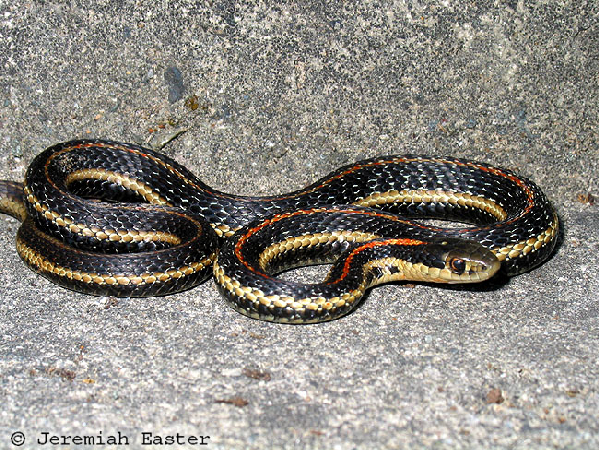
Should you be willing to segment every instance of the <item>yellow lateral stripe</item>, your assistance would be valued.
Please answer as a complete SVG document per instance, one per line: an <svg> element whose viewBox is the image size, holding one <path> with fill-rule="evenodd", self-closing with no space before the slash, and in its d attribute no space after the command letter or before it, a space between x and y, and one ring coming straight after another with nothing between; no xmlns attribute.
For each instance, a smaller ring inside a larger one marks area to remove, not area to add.
<svg viewBox="0 0 599 450"><path fill-rule="evenodd" d="M22 259L29 265L35 268L42 273L52 274L72 280L89 284L92 283L99 285L136 285L160 283L165 283L173 279L177 279L197 273L206 268L212 265L215 255L213 254L203 260L172 269L163 272L143 273L139 275L131 274L120 274L84 272L70 269L57 264L49 260L28 246L21 239L17 239L17 250Z"/></svg>
<svg viewBox="0 0 599 450"><path fill-rule="evenodd" d="M73 172L68 175L65 181L68 187L72 182L90 179L104 180L122 186L127 189L137 193L149 203L167 206L174 206L157 192L147 185L138 180L113 171L91 168L93 169L81 169Z"/></svg>
<svg viewBox="0 0 599 450"><path fill-rule="evenodd" d="M37 212L44 216L48 220L60 227L67 228L71 233L80 235L87 238L94 237L100 240L106 240L116 242L150 242L152 241L165 242L172 245L178 245L182 242L179 237L170 233L155 231L149 231L102 229L96 226L89 226L85 224L75 224L73 220L63 216L56 212L49 209L47 205L39 201L27 185L24 190L25 196L25 200L31 204Z"/></svg>
<svg viewBox="0 0 599 450"><path fill-rule="evenodd" d="M423 190L395 190L376 193L366 197L359 201L352 203L355 205L375 208L381 205L395 203L444 203L475 208L486 212L492 215L500 221L505 220L507 214L501 206L485 197L463 193L449 191L433 190Z"/></svg>
<svg viewBox="0 0 599 450"><path fill-rule="evenodd" d="M261 252L258 259L260 268L264 270L273 259L287 251L299 248L305 248L329 242L341 242L345 241L350 242L366 242L380 237L371 233L354 232L347 230L340 231L316 233L298 236L290 237L279 242L272 244Z"/></svg>
<svg viewBox="0 0 599 450"><path fill-rule="evenodd" d="M504 261L508 259L514 259L518 257L524 256L531 252L539 250L547 243L551 242L559 232L559 220L556 213L554 215L553 222L547 229L538 235L504 247L500 248L491 249L499 261Z"/></svg>

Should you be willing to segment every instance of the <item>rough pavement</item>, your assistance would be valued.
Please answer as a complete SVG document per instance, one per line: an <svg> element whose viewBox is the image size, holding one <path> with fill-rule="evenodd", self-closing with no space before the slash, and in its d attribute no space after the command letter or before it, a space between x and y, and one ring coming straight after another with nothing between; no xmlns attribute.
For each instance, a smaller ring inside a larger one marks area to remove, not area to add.
<svg viewBox="0 0 599 450"><path fill-rule="evenodd" d="M599 447L598 212L599 10L595 2L541 1L469 2L304 2L284 4L217 1L206 7L179 0L168 2L35 2L19 0L0 4L0 177L20 180L33 156L55 142L91 137L156 144L183 128L188 130L163 150L218 189L245 194L269 194L303 186L339 166L369 156L410 152L468 157L511 168L537 182L556 206L564 225L563 238L554 258L538 269L490 290L461 290L395 285L375 288L357 311L341 320L315 326L287 326L253 321L229 309L211 282L185 293L162 298L112 300L81 295L58 288L25 268L14 250L15 219L0 219L0 448L9 448L23 436L26 448L40 448L44 439L95 436L96 444L69 448L99 448L99 439L127 438L130 448L168 448L166 437L197 438L187 446L221 449L592 448ZM317 271L291 274L310 279Z"/></svg>

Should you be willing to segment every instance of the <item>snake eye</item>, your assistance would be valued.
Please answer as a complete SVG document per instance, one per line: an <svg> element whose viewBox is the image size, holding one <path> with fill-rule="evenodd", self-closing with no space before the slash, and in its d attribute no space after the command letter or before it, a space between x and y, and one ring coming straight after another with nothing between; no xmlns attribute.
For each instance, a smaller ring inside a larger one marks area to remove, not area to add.
<svg viewBox="0 0 599 450"><path fill-rule="evenodd" d="M458 258L452 258L449 262L449 267L454 273L461 274L465 272L466 268L466 262L464 259Z"/></svg>

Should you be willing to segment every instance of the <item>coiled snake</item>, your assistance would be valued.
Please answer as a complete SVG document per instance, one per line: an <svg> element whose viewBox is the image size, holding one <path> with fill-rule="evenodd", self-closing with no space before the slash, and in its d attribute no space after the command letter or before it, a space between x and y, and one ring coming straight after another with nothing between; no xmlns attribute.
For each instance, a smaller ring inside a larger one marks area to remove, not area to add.
<svg viewBox="0 0 599 450"><path fill-rule="evenodd" d="M136 145L97 140L80 140L55 145L38 155L29 166L24 184L7 181L0 182L0 210L24 221L17 234L17 252L31 268L61 286L95 295L134 296L163 295L192 288L213 273L220 291L239 312L264 320L302 323L328 320L350 312L368 287L385 282L404 280L447 283L483 282L500 270L511 276L529 270L546 261L554 247L559 227L558 216L538 186L508 170L457 158L410 155L377 157L342 167L308 187L287 194L264 197L243 197L215 191L197 179L192 173L165 155ZM326 280L313 284L299 284L275 278L276 273L298 265L334 262ZM417 223L413 218L432 218L470 223L455 229Z"/></svg>

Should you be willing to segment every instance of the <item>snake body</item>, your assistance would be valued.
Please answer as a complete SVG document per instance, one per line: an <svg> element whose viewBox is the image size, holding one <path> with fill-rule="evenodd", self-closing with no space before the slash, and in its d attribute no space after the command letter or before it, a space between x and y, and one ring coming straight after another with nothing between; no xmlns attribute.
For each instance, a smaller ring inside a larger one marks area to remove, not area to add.
<svg viewBox="0 0 599 450"><path fill-rule="evenodd" d="M350 312L368 287L385 282L400 280L464 283L484 281L500 270L509 276L528 271L545 261L553 250L559 227L558 216L537 185L505 169L457 158L410 155L377 157L342 167L308 187L283 195L262 197L237 196L214 190L197 179L192 173L167 156L136 145L97 140L80 140L54 145L37 156L27 170L24 184L0 181L0 210L24 221L17 234L17 251L31 268L64 287L95 295L136 296L164 295L193 287L213 273L219 289L238 311L258 319L285 322L313 322L331 319ZM288 282L272 276L295 265L335 262L324 282L306 285ZM472 225L448 228L415 222L414 217L456 221Z"/></svg>

